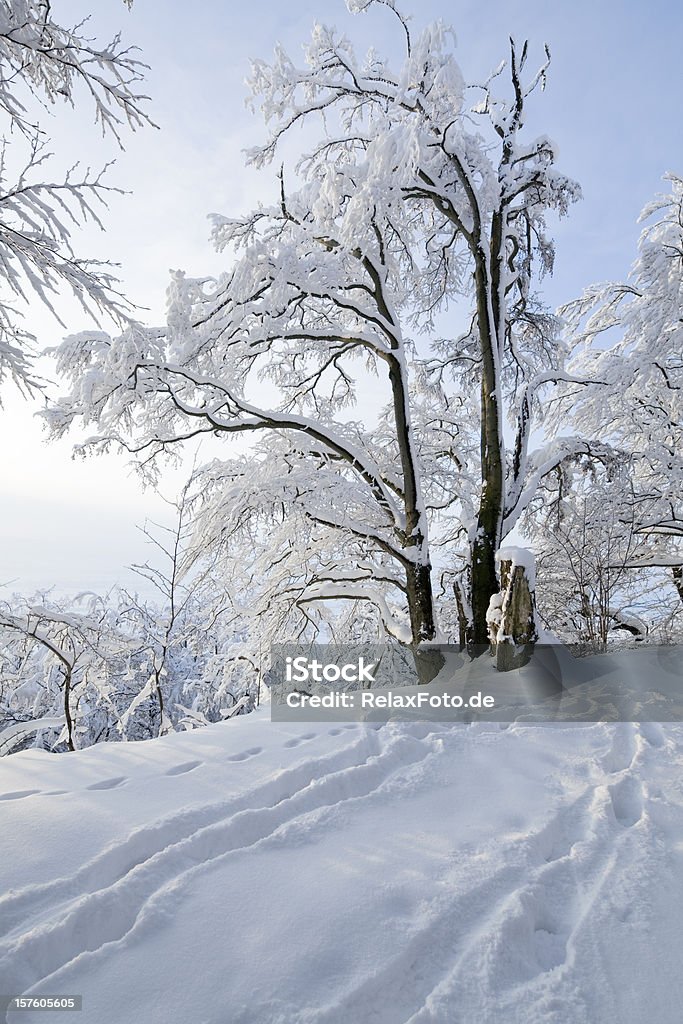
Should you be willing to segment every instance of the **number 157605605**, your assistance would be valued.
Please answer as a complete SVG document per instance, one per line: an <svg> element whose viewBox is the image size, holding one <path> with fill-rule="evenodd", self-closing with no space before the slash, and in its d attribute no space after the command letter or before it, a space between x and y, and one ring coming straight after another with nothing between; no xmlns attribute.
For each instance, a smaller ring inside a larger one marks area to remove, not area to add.
<svg viewBox="0 0 683 1024"><path fill-rule="evenodd" d="M13 995L11 996L0 996L0 1008L6 1011L37 1010L82 1010L82 995L45 995L41 996L35 995Z"/></svg>

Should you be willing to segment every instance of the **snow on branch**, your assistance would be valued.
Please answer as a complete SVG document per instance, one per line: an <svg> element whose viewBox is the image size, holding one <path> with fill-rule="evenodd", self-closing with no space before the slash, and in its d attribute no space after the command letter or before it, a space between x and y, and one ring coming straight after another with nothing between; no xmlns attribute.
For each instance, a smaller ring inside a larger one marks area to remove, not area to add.
<svg viewBox="0 0 683 1024"><path fill-rule="evenodd" d="M34 297L43 303L61 325L56 300L66 288L90 318L106 316L122 326L131 321L133 307L120 292L112 263L76 255L73 232L87 221L103 229L100 214L110 196L123 191L104 182L107 165L98 173L74 164L61 180L53 180L43 169L50 155L48 138L31 114L31 102L49 109L61 101L75 107L79 87L84 87L103 133L111 135L122 145L122 131L153 123L143 109L147 97L137 90L146 66L137 59L134 48L124 47L118 34L104 47L82 34L85 21L67 30L52 19L51 5L43 0L10 0L0 9L0 117L4 116L7 127L0 151L0 270L9 294L0 306L0 382L9 377L25 394L42 386L31 367L36 353L35 339L21 324L27 307Z"/></svg>

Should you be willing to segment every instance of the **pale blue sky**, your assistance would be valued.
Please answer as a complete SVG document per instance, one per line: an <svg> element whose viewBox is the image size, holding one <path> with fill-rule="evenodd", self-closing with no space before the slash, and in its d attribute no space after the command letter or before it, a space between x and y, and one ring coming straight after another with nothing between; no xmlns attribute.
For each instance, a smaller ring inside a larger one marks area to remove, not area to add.
<svg viewBox="0 0 683 1024"><path fill-rule="evenodd" d="M116 200L106 218L107 235L85 231L79 250L121 262L125 286L133 300L150 308L150 321L160 319L169 267L200 274L219 270L223 264L208 247L208 212L242 213L272 184L272 172L244 171L241 149L262 137L262 123L244 107L249 56L269 57L278 39L297 57L315 19L338 25L362 45L392 51L400 41L390 18L380 10L352 18L342 0L261 2L237 6L209 0L189 5L179 0L137 0L129 13L119 0L53 0L54 15L65 22L94 10L91 32L101 38L120 28L126 41L139 45L150 69L146 90L153 97L148 110L160 127L130 138L110 177L133 194ZM661 175L668 170L683 172L680 41L683 37L683 5L673 0L649 2L517 0L422 0L415 8L414 29L438 16L454 26L458 39L458 56L467 79L482 79L507 53L509 35L530 39L531 57L541 59L543 42L549 42L553 56L547 92L535 98L528 121L529 132L549 134L560 147L559 167L581 183L585 198L556 229L557 257L555 277L546 283L545 297L553 305L572 297L592 281L625 275L635 255L638 212L661 186ZM161 512L158 504L128 477L121 458L74 464L69 459L69 443L44 447L32 408L9 396L1 421L0 472L0 581L15 579L19 590L53 582L66 588L103 587L115 580L124 564L145 555L134 525ZM74 113L60 110L43 122L55 139L56 166L69 166L76 157L96 167L116 153L111 143L100 138L83 106ZM42 342L52 344L64 333L45 315L36 311L33 322ZM66 304L69 327L75 331L87 326L81 314Z"/></svg>

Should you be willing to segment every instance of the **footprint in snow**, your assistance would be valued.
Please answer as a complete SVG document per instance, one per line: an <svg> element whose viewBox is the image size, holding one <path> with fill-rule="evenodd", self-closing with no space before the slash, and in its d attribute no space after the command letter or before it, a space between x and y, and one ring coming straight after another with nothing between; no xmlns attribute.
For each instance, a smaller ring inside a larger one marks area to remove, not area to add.
<svg viewBox="0 0 683 1024"><path fill-rule="evenodd" d="M228 757L227 760L233 762L237 762L246 760L261 753L263 749L262 747L254 747Z"/></svg>
<svg viewBox="0 0 683 1024"><path fill-rule="evenodd" d="M11 800L20 799L39 793L41 790L32 789L25 790L9 792L4 794L0 794L0 800L6 801Z"/></svg>
<svg viewBox="0 0 683 1024"><path fill-rule="evenodd" d="M635 728L633 723L617 723L614 728L611 747L602 759L602 767L611 774L617 774L626 770L632 765L636 753L635 734Z"/></svg>
<svg viewBox="0 0 683 1024"><path fill-rule="evenodd" d="M626 776L617 783L608 787L612 807L616 820L625 828L629 828L637 824L643 814L642 788L636 779L632 776Z"/></svg>
<svg viewBox="0 0 683 1024"><path fill-rule="evenodd" d="M292 748L297 746L303 742L312 739L316 737L316 733L307 733L300 736L301 737L296 737L285 742L284 745L285 748Z"/></svg>
<svg viewBox="0 0 683 1024"><path fill-rule="evenodd" d="M127 777L116 777L114 778L105 780L90 785L85 788L88 790L105 790L117 788L127 781Z"/></svg>
<svg viewBox="0 0 683 1024"><path fill-rule="evenodd" d="M183 763L170 768L164 774L167 776L178 776L190 772L202 764L202 761L191 761L189 762Z"/></svg>

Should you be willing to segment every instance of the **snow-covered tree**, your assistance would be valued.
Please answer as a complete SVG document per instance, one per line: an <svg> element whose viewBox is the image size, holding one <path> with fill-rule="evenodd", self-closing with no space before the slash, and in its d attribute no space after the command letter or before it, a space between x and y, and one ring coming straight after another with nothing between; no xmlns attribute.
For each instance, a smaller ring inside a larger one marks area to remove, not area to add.
<svg viewBox="0 0 683 1024"><path fill-rule="evenodd" d="M32 369L35 338L21 325L27 302L36 297L57 316L55 298L64 289L73 295L88 314L105 313L125 324L131 309L118 291L110 263L77 255L71 238L76 227L88 220L101 225L99 212L113 189L105 183L103 171L91 172L75 163L65 176L52 178L47 171L51 141L35 119L35 108L80 103L79 91L87 94L101 129L121 142L122 131L148 122L138 88L144 66L117 36L104 46L85 35L85 22L68 29L54 21L51 4L45 0L4 0L0 5L0 214L0 383L11 378L26 393L38 384Z"/></svg>
<svg viewBox="0 0 683 1024"><path fill-rule="evenodd" d="M218 548L208 549L203 545L190 546L191 528L189 493L196 480L191 476L175 501L165 499L172 510L172 525L146 523L141 529L154 550L154 557L142 563L131 566L132 570L156 592L157 601L152 602L125 588L119 588L118 621L127 633L135 638L138 654L145 659L149 673L146 683L124 715L124 726L137 707L150 698L157 706L155 733L162 735L173 730L180 714L202 716L207 722L214 708L229 710L239 698L221 682L217 683L212 699L207 701L205 693L196 702L197 690L203 690L205 681L197 678L198 674L214 679L217 669L216 663L223 640L224 620L234 621L224 585L219 585L212 574ZM192 707L184 707L189 694ZM231 639L236 638L228 626Z"/></svg>
<svg viewBox="0 0 683 1024"><path fill-rule="evenodd" d="M95 417L134 417L135 437L104 432L104 444L113 437L148 460L181 440L200 434L268 434L270 439L248 460L216 463L204 472L200 537L207 548L253 515L270 524L281 507L298 529L286 563L277 558L280 579L294 571L297 606L324 601L363 601L373 603L389 635L416 648L437 636L432 587L427 506L445 508L452 500L458 459L452 444L457 430L438 385L427 381L424 361L410 360L402 331L401 310L408 303L408 286L401 283L406 250L389 218L378 215L350 242L344 240L343 216L353 186L338 194L340 210L316 221L309 212L320 197L319 183L313 182L281 202L242 221L217 222L217 244L237 243L239 256L233 270L219 283L174 278L170 294L168 328L163 334L136 329L114 343L104 335L88 333L66 341L59 353L59 368L70 375L79 364L77 405L61 406L50 419L61 430L75 412L88 406ZM376 391L389 401L378 425L374 407L362 422L343 415L355 399L354 364L361 362L377 378ZM266 377L280 400L270 406L257 398ZM118 376L112 394L100 401L107 369ZM438 394L437 415L428 404Z"/></svg>
<svg viewBox="0 0 683 1024"><path fill-rule="evenodd" d="M7 704L0 711L1 726L0 739L6 738L5 731L10 724L10 737L16 732L11 726L34 718L45 728L57 728L57 744L64 743L69 750L74 750L80 737L86 746L92 739L92 711L103 704L113 709L112 692L116 666L130 651L130 644L117 628L115 615L111 606L95 594L81 595L88 611L65 609L46 595L37 595L35 600L17 600L0 604L0 646L4 654L0 668L0 683ZM25 713L30 707L32 713L27 717ZM25 728L17 731L23 736Z"/></svg>
<svg viewBox="0 0 683 1024"><path fill-rule="evenodd" d="M389 209L401 238L419 237L420 251L410 252L419 267L413 286L413 311L428 321L455 296L470 295L473 307L469 330L447 343L444 360L479 390L480 480L470 531L471 640L487 643L486 615L491 596L498 590L495 553L528 501L527 483L548 470L547 456L540 466L528 457L530 430L540 388L554 379L562 363L553 320L533 301L533 262L542 272L552 269L553 247L544 227L548 210L563 213L578 194L578 187L554 169L554 146L548 138L525 139L523 129L526 98L539 86L544 87L548 63L526 79L527 48L511 43L510 58L478 89L467 88L449 47L449 31L438 22L413 39L407 19L391 4L405 35L405 60L396 73L373 51L359 61L346 38L318 25L307 53L307 66L299 69L281 49L272 65L256 63L251 86L267 120L275 124L268 142L250 155L257 166L273 158L281 139L303 119L321 114L332 127L304 163L307 173L332 184L338 164L366 169L365 185L354 196L352 224L366 220L378 206ZM506 412L512 421L513 445L508 457L505 438ZM509 75L509 90L497 89L504 71ZM367 10L371 2L348 4L353 11Z"/></svg>
<svg viewBox="0 0 683 1024"><path fill-rule="evenodd" d="M624 491L620 519L634 518L634 530L642 542L629 562L634 566L670 566L675 584L680 582L683 551L683 179L669 173L671 192L659 195L643 211L640 218L645 224L640 237L638 257L627 282L609 282L587 288L582 297L561 309L574 343L571 366L575 374L600 382L579 394L571 392L563 399L561 417L551 423L558 432L570 418L585 435L601 436L629 467L630 485Z"/></svg>
<svg viewBox="0 0 683 1024"><path fill-rule="evenodd" d="M186 587L176 581L173 614L167 593L157 605L117 588L104 597L89 593L70 603L41 592L26 600L17 596L0 605L0 757L32 744L55 750L82 748L97 742L146 739L167 731L193 728L250 711L258 701L261 675L258 652L220 586L205 572Z"/></svg>
<svg viewBox="0 0 683 1024"><path fill-rule="evenodd" d="M254 62L251 91L273 131L248 159L258 167L270 162L294 126L319 118L325 134L297 164L298 181L290 189L281 170L278 200L240 219L214 217L214 244L235 254L232 268L217 280L175 274L170 291L168 323L164 330L133 328L116 339L91 331L67 340L58 352L58 365L73 389L50 413L51 428L59 434L78 416L96 426L95 444L119 442L149 461L197 435L267 434L255 461L214 469L214 503L206 502L217 534L221 516L247 517L257 508L294 523L298 607L315 600L370 601L390 635L417 647L439 636L434 605L432 537L452 539L439 558L453 568L463 556L467 568L459 599L470 642L488 644L487 608L498 587L495 553L526 507L540 481L568 455L590 450L586 440L564 436L537 452L529 452L529 439L541 416L540 397L566 377L557 321L542 308L534 293L535 275L552 270L553 246L544 221L549 212L563 214L579 194L578 186L554 169L555 149L548 137L525 138L524 117L528 95L545 84L548 63L527 76L527 47L511 43L510 56L482 86L467 86L451 51L451 33L439 22L413 37L407 19L387 3L404 42L403 63L395 70L373 50L359 59L347 38L326 26L316 25L301 68L279 47L273 63ZM359 414L358 374L373 373L381 418ZM464 300L472 305L465 330L443 339L441 315ZM377 1L347 4L356 13ZM439 344L428 352L425 334Z"/></svg>
<svg viewBox="0 0 683 1024"><path fill-rule="evenodd" d="M646 539L637 533L638 502L634 496L627 467L615 460L606 466L586 456L568 461L545 481L532 505L525 526L537 552L537 592L540 614L547 628L563 640L602 650L617 631L645 640L649 623L657 619L651 598L655 588L661 588L661 572L634 572L632 567L639 564L647 551Z"/></svg>

